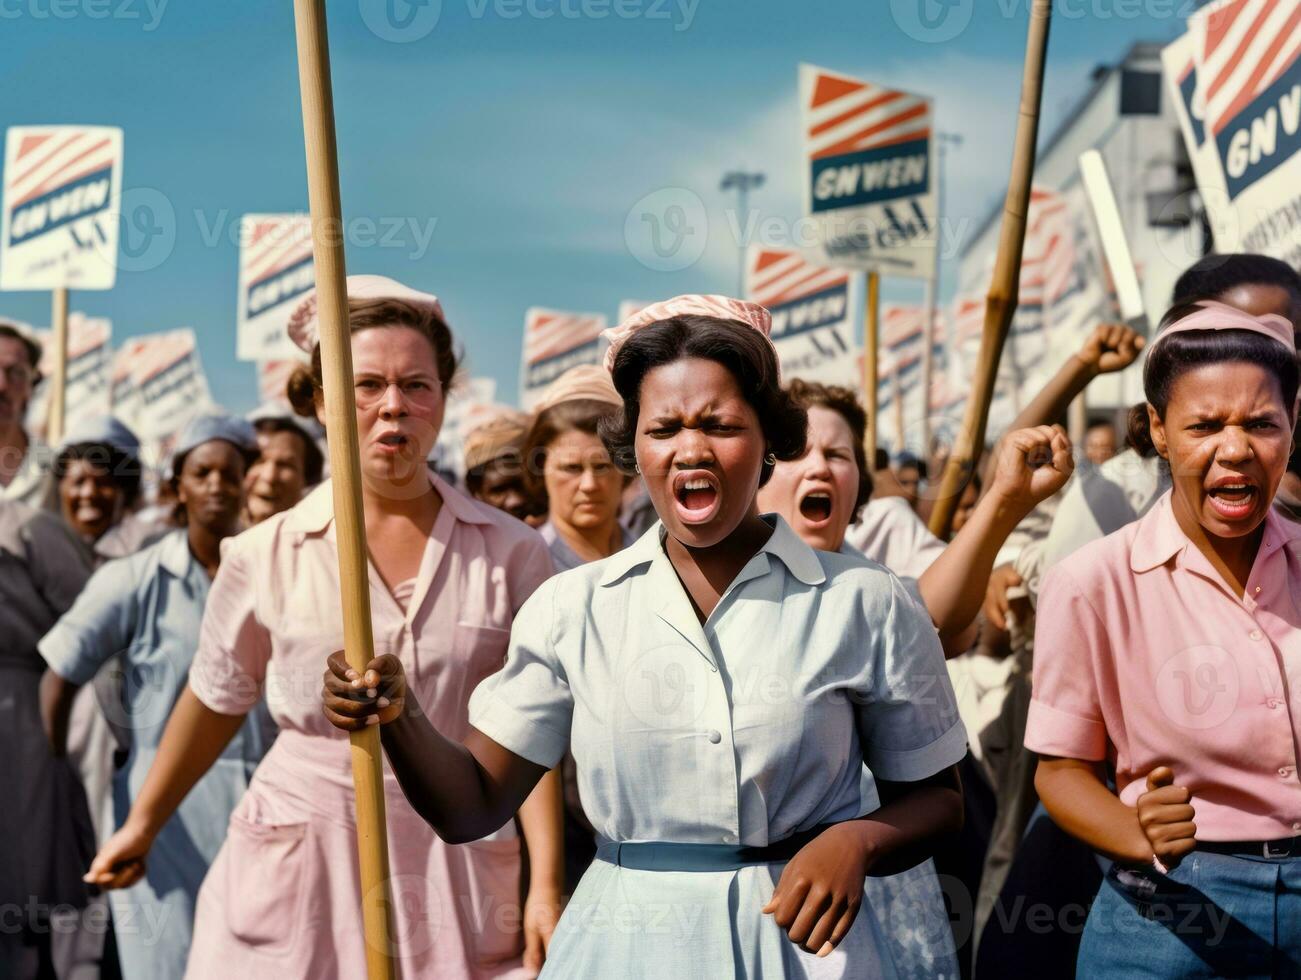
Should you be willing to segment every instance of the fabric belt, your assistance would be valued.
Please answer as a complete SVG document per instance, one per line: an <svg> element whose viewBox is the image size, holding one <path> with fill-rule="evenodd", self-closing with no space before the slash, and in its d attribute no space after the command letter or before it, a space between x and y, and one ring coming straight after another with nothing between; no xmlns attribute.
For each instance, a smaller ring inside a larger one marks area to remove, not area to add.
<svg viewBox="0 0 1301 980"><path fill-rule="evenodd" d="M767 846L666 842L606 842L598 845L596 859L630 870L674 872L717 872L734 871L746 866L779 863L790 860L799 850L833 824L826 824L801 832Z"/></svg>
<svg viewBox="0 0 1301 980"><path fill-rule="evenodd" d="M1229 855L1240 856L1272 858L1286 858L1301 855L1301 836L1265 841L1238 841L1214 842L1198 841L1196 845L1197 850Z"/></svg>

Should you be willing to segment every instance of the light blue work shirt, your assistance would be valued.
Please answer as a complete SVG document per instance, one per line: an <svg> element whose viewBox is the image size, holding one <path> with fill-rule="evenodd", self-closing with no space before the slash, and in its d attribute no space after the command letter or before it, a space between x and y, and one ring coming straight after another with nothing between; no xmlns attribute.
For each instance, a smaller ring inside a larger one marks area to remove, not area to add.
<svg viewBox="0 0 1301 980"><path fill-rule="evenodd" d="M967 743L934 625L893 575L868 559L811 550L780 517L766 516L774 531L701 624L663 548L663 527L657 524L633 545L610 558L558 574L539 587L515 617L505 668L479 684L470 701L470 723L506 749L550 769L571 749L585 811L602 840L767 845L808 829L861 814L864 762L885 780L922 781L961 760ZM734 871L681 873L633 870L597 860L589 867L555 931L544 976L626 978L648 975L704 980L722 977L895 977L891 954L874 916L862 913L834 953L822 960L797 948L763 912L783 865L749 865Z"/></svg>
<svg viewBox="0 0 1301 980"><path fill-rule="evenodd" d="M208 573L190 552L186 530L177 530L133 555L107 562L96 571L75 603L39 644L40 652L54 672L77 685L90 682L103 664L116 657L121 665L122 702L104 706L110 722L130 733L128 761L114 776L114 817L120 828L144 783L172 709L186 685L210 585ZM111 892L115 931L125 977L170 980L184 974L199 886L225 837L228 822L269 742L266 725L256 710L161 830L148 856L146 877L131 889Z"/></svg>

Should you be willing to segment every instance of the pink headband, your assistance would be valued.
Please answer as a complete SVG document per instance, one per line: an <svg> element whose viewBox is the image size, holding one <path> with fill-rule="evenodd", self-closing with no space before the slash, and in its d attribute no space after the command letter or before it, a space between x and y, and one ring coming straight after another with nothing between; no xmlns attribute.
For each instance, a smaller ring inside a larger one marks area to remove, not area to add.
<svg viewBox="0 0 1301 980"><path fill-rule="evenodd" d="M436 296L415 290L386 277L371 275L351 275L346 278L346 291L349 299L393 299L403 301L419 308L427 308L441 319L445 320L440 302ZM290 339L301 349L310 354L314 351L319 338L319 323L317 317L317 295L314 289L300 303L290 317L287 328Z"/></svg>
<svg viewBox="0 0 1301 980"><path fill-rule="evenodd" d="M1296 354L1296 345L1293 327L1288 319L1278 314L1252 315L1235 307L1215 301L1202 301L1197 304L1198 309L1167 326L1158 336L1151 346L1154 347L1172 335L1189 331L1222 330L1242 330L1265 336L1282 344L1292 353Z"/></svg>
<svg viewBox="0 0 1301 980"><path fill-rule="evenodd" d="M767 339L771 331L771 317L767 309L758 304L718 295L681 295L680 296L644 307L615 327L605 330L602 334L609 342L605 357L605 369L612 372L617 351L634 333L653 323L683 315L700 315L740 321L758 331Z"/></svg>

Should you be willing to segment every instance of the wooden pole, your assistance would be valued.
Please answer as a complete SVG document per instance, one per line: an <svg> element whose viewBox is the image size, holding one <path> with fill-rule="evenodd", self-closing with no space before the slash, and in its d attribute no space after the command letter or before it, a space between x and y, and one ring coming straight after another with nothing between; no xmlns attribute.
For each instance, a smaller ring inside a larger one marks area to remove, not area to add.
<svg viewBox="0 0 1301 980"><path fill-rule="evenodd" d="M64 434L66 414L66 386L68 339L68 288L58 287L53 290L51 324L53 351L53 366L51 375L46 430L46 443L56 447Z"/></svg>
<svg viewBox="0 0 1301 980"><path fill-rule="evenodd" d="M300 87L304 128L326 418L331 469L345 653L353 669L363 671L373 656L368 567L355 410L335 134L324 0L294 0ZM368 976L373 980L395 980L397 975L389 919L389 878L382 757L378 725L350 735L354 779L362 913Z"/></svg>
<svg viewBox="0 0 1301 980"><path fill-rule="evenodd" d="M921 440L920 458L929 461L931 450L931 391L933 380L933 351L935 340L934 332L936 309L936 301L939 285L938 279L939 269L939 245L937 240L936 251L935 278L927 281L925 286L923 338L924 348L923 353L921 386L923 391L923 399L920 436Z"/></svg>
<svg viewBox="0 0 1301 980"><path fill-rule="evenodd" d="M868 424L865 448L869 473L875 471L877 449L879 445L878 406L879 362L879 273L872 271L867 273L866 304L864 323L864 403L868 419Z"/></svg>
<svg viewBox="0 0 1301 980"><path fill-rule="evenodd" d="M904 396L900 376L900 372L897 367L893 377L892 392L895 435L894 442L895 454L902 453L905 449L905 413Z"/></svg>
<svg viewBox="0 0 1301 980"><path fill-rule="evenodd" d="M1082 391L1070 404L1068 408L1068 434L1073 446L1082 450L1088 426L1088 417L1086 391Z"/></svg>
<svg viewBox="0 0 1301 980"><path fill-rule="evenodd" d="M959 430L931 516L930 530L939 537L946 539L958 500L982 449L1000 358L1018 300L1020 270L1034 168L1045 60L1053 0L1033 0L1030 16L1020 104L1011 169L993 277L987 297L981 348L963 423Z"/></svg>

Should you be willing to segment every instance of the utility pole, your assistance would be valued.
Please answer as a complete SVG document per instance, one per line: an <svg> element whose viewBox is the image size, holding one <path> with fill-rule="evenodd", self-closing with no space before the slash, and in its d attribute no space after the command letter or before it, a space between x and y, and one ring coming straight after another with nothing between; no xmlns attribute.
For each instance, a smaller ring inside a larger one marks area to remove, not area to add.
<svg viewBox="0 0 1301 980"><path fill-rule="evenodd" d="M720 186L721 191L736 190L738 197L738 206L736 228L748 227L747 216L748 191L762 186L765 180L765 174L758 172L747 172L743 170L733 170L723 176ZM746 243L738 240L739 260L738 286L735 296L740 299L745 297Z"/></svg>

